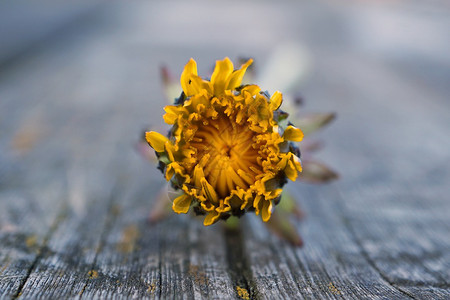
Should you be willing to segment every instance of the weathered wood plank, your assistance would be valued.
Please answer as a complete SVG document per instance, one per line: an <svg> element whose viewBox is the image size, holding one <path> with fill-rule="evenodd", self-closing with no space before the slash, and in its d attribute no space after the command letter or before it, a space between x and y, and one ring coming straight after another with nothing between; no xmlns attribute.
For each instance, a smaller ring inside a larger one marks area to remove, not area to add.
<svg viewBox="0 0 450 300"><path fill-rule="evenodd" d="M59 224L38 258L33 264L25 284L20 291L20 295L26 298L43 297L73 297L79 295L83 290L89 277L95 277L94 267L96 260L97 254L103 246L105 235L114 217L113 200L121 195L120 191L125 190L119 181L120 173L117 168L123 164L114 162L124 147L112 147L116 142L116 137L124 134L120 121L107 111L87 114L82 110L72 110L70 118L55 137L66 142L70 149L70 155L67 159L68 166L64 175L68 187L62 199L53 198L53 202L61 200L67 204L65 211L66 218ZM78 126L83 118L92 126ZM70 99L77 101L76 95ZM98 122L105 119L109 121Z"/></svg>
<svg viewBox="0 0 450 300"><path fill-rule="evenodd" d="M1 215L0 258L1 271L0 290L1 297L9 297L21 295L25 284L39 264L40 260L53 252L48 242L70 212L77 213L81 209L83 197L80 185L92 175L84 174L90 170L80 162L79 157L96 149L83 146L82 141L90 145L92 140L89 136L90 129L86 127L79 130L80 121L87 121L85 108L80 107L77 115L76 108L80 98L67 93L66 87L78 78L77 69L65 74L63 81L57 71L61 69L61 51L70 50L78 36L78 32L64 41L59 39L57 43L65 44L46 52L37 52L35 56L2 69L0 85L0 125L1 129L0 182L1 193L0 210ZM90 185L88 194L97 190ZM98 155L107 157L107 150ZM55 46L55 42L50 42L48 46ZM95 126L92 118L88 123ZM97 167L102 168L102 164L98 163ZM68 110L72 106L75 110Z"/></svg>
<svg viewBox="0 0 450 300"><path fill-rule="evenodd" d="M447 215L450 209L447 195L450 191L448 186L440 183L443 178L448 178L448 172L442 168L441 163L449 159L448 140L444 138L449 108L437 94L433 94L433 102L422 101L430 91L422 86L418 88L410 85L410 81L396 75L395 69L386 67L379 63L339 57L325 62L327 65L336 64L338 69L351 65L351 72L343 71L345 77L358 75L351 84L335 78L325 83L336 90L350 91L345 100L349 104L342 108L341 120L334 129L338 131L334 136L327 136L332 144L327 150L326 157L340 167L343 173L342 179L337 185L333 201L338 201L342 204L345 223L366 256L369 263L391 284L414 295L413 291L402 286L432 286L441 284L448 289L449 277L448 273L450 241L449 233L450 223ZM434 298L433 288L422 290L419 298L424 297ZM383 89L370 85L376 81ZM366 75L365 69L371 69L370 78ZM360 114L364 114L364 122L360 118ZM349 137L358 136L357 141ZM338 137L349 136L343 140ZM409 103L414 103L414 109ZM351 126L358 123L358 127Z"/></svg>
<svg viewBox="0 0 450 300"><path fill-rule="evenodd" d="M19 57L35 52L37 45L45 43L46 40L53 39L55 35L67 33L68 28L74 25L79 25L79 21L94 11L94 8L99 5L96 1L91 2L85 1L80 1L76 3L53 3L49 2L33 3L22 3L15 1L3 1L0 13L0 40L2 44L0 51L0 66L4 66L11 63L11 60L20 59Z"/></svg>
<svg viewBox="0 0 450 300"><path fill-rule="evenodd" d="M88 299L93 297L104 298L119 294L123 297L148 297L152 298L181 297L211 298L220 299L229 298L234 295L233 285L227 271L225 248L223 237L219 235L211 228L204 228L194 220L190 220L181 216L173 216L169 219L153 226L147 223L149 203L153 201L156 194L148 191L158 191L157 181L149 182L148 165L144 165L131 170L141 169L140 175L129 182L128 192L115 203L118 213L108 233L105 237L105 243L98 254L94 268L99 274L98 278L93 278L88 281L83 291L82 297ZM133 165L137 163L142 165L140 157L135 157Z"/></svg>
<svg viewBox="0 0 450 300"><path fill-rule="evenodd" d="M64 181L59 193L55 194L56 190L53 181L51 187L53 194L43 193L45 185L41 185L30 191L41 197L46 197L42 203L34 203L43 206L44 211L34 214L38 218L43 218L54 215L53 210L59 211L59 215L38 249L38 252L29 265L11 266L11 272L26 273L14 294L26 297L52 297L54 290L47 287L55 288L60 286L65 295L71 295L70 285L75 285L80 278L85 278L91 264L102 233L106 212L110 209L109 200L115 178L107 174L115 174L110 166L111 154L117 152L108 146L107 140L114 135L108 134L99 138L94 136L96 143L88 142L82 149L79 145L85 145L83 139L77 139L77 130L72 129L77 122L76 118L60 122L51 136L43 141L46 146L51 145L54 149L48 149L48 158L40 152L38 147L29 154L31 158L48 167L35 168L33 173L48 180L57 176L57 182ZM66 141L65 146L70 146L69 156L66 160L67 168L58 168L59 171L51 170L49 161L55 160L55 152L68 151L58 146L62 141ZM41 170L52 172L50 176ZM96 130L104 130L100 125ZM90 127L83 130L92 130ZM88 136L87 132L82 133ZM97 146L106 143L101 147ZM34 157L37 152L38 157Z"/></svg>
<svg viewBox="0 0 450 300"><path fill-rule="evenodd" d="M328 109L337 110L339 119L332 132L322 135L328 142L325 158L336 166L342 175L342 179L332 187L322 187L320 191L306 191L298 189L298 196L306 205L308 217L304 225L318 227L312 236L302 227L307 247L288 256L264 233L256 243L251 237L249 244L254 280L269 288L262 293L269 298L295 294L290 284L280 284L280 278L289 277L303 288L301 294L328 298L343 297L353 298L362 296L396 298L444 298L448 290L449 218L448 187L418 174L415 178L407 171L408 160L416 162L415 168L420 168L422 174L424 168L448 178L448 173L437 166L448 159L448 139L444 142L449 109L448 105L440 106L445 102L433 93L433 103L423 101L431 91L423 86L419 88L411 86L412 80L405 80L397 75L395 68L386 68L381 61L361 60L355 57L324 51L318 55L327 58L318 63L318 70L339 70L340 76L316 73L311 80L312 86L306 86L307 103L320 110ZM284 263L293 267L283 272L279 265L271 266L275 259L274 253L282 257ZM431 152L435 153L434 157L418 162L415 157ZM439 292L434 291L433 284L444 284L444 289ZM417 136L428 141L417 145ZM403 282L418 287L413 289L403 286ZM263 251L269 245L277 250ZM320 265L312 265L316 256ZM320 103L307 99L324 99ZM320 235L328 237L326 241L320 240ZM422 284L429 287L423 289L417 288ZM255 231L263 230L254 224ZM322 87L316 86L321 81Z"/></svg>
<svg viewBox="0 0 450 300"><path fill-rule="evenodd" d="M405 280L440 283L449 282L450 276L448 267L449 261L450 237L448 233L450 226L448 215L450 204L448 200L449 186L442 182L443 178L449 178L449 172L441 166L443 161L447 161L450 157L446 128L450 106L443 104L445 99L437 94L433 94L433 101L423 101L432 90L412 86L401 77L397 77L387 69L372 66L373 74L386 79L385 87L397 97L396 101L389 101L382 91L370 90L368 86L361 87L372 95L366 102L380 103L380 108L370 107L373 114L367 115L365 128L379 126L381 131L385 133L381 144L369 136L362 136L357 145L365 152L376 149L371 155L372 160L376 162L376 168L358 169L353 164L350 170L356 175L361 174L370 179L351 186L349 181L342 182L343 195L346 199L345 203L350 215L360 220L356 224L355 229L369 229L358 234L363 240L373 258L392 280L401 282ZM379 121L386 105L390 108L389 113L392 117L383 119L382 125ZM366 160L366 155L352 151L353 160ZM371 226L359 226L363 222ZM376 247L381 243L387 247ZM405 132L415 132L411 136ZM376 176L381 173L387 176ZM414 108L409 104L414 102Z"/></svg>
<svg viewBox="0 0 450 300"><path fill-rule="evenodd" d="M426 286L415 285L417 286L400 286L402 287L400 288L409 293L418 299L449 299L450 297L450 293L449 288L448 286L444 287L436 287L430 286L424 285Z"/></svg>
<svg viewBox="0 0 450 300"><path fill-rule="evenodd" d="M50 135L45 139L39 136L47 125L51 124L57 128L64 125L60 122L51 120L43 121L40 108L29 112L24 109L11 115L2 114L3 119L9 120L11 125L23 119L23 124L18 124L14 130L8 131L2 138L9 138L8 143L3 143L2 159L0 161L0 263L2 271L0 275L0 288L1 294L11 296L16 295L25 281L32 267L38 259L48 240L63 217L62 212L64 201L60 201L66 194L67 181L63 167L66 155L56 150L60 141L57 135L52 135L59 129L50 131ZM1 84L1 99L9 100L3 92L8 93L9 86ZM8 109L1 112L9 112Z"/></svg>
<svg viewBox="0 0 450 300"><path fill-rule="evenodd" d="M338 204L333 200L334 192L324 193L313 187L304 187L295 189L299 198L303 199L303 206L308 215L306 220L299 227L305 241L305 246L298 250L273 237L257 222L253 222L247 243L254 279L261 292L262 297L269 299L275 298L279 299L297 297L301 295L305 298L316 297L330 299L367 297L377 299L408 299L409 295L391 285L368 263L364 254L343 223L343 217Z"/></svg>
<svg viewBox="0 0 450 300"><path fill-rule="evenodd" d="M62 216L55 216L59 210L47 210L48 218L55 217L51 226L46 226L42 221L45 217L38 221L34 218L38 215L35 210L31 210L32 216L26 221L19 222L15 221L2 224L2 231L0 235L0 242L1 246L0 253L0 289L2 297L11 297L16 296L29 276L30 271L40 256L42 249L46 244ZM20 196L12 198L2 195L1 200L6 201L14 202L18 205L21 201ZM11 204L7 207L2 205L1 209L5 212L9 212L13 209ZM27 219L30 214L22 214L20 218ZM25 209L30 202L26 203L21 209Z"/></svg>

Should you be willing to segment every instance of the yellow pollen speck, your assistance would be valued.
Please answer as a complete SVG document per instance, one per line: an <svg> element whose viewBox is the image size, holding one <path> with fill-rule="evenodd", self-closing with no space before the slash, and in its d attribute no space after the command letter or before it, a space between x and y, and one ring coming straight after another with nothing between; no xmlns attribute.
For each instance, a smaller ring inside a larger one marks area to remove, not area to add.
<svg viewBox="0 0 450 300"><path fill-rule="evenodd" d="M205 272L200 269L199 266L195 265L190 265L189 268L188 274L193 278L196 284L201 285L208 285L208 278Z"/></svg>
<svg viewBox="0 0 450 300"><path fill-rule="evenodd" d="M244 288L242 288L238 286L236 288L238 295L241 299L247 300L251 299L249 298L249 294L248 291Z"/></svg>
<svg viewBox="0 0 450 300"><path fill-rule="evenodd" d="M156 288L156 284L152 282L153 283L148 284L148 287L147 292L151 294L153 294L155 292Z"/></svg>
<svg viewBox="0 0 450 300"><path fill-rule="evenodd" d="M6 264L2 267L0 267L0 274L2 274L10 264L10 262L6 262L8 263Z"/></svg>
<svg viewBox="0 0 450 300"><path fill-rule="evenodd" d="M331 281L328 286L329 290L330 288L331 293L333 293L335 295L340 295L341 293L333 284Z"/></svg>
<svg viewBox="0 0 450 300"><path fill-rule="evenodd" d="M94 279L98 278L98 272L95 270L90 270L88 273L89 279Z"/></svg>
<svg viewBox="0 0 450 300"><path fill-rule="evenodd" d="M125 227L122 232L122 236L120 241L117 245L117 250L123 253L130 253L135 249L135 245L140 235L140 233L136 225L130 225L126 227Z"/></svg>
<svg viewBox="0 0 450 300"><path fill-rule="evenodd" d="M32 248L36 246L37 244L37 236L33 234L33 235L27 237L25 241L26 245L28 248Z"/></svg>

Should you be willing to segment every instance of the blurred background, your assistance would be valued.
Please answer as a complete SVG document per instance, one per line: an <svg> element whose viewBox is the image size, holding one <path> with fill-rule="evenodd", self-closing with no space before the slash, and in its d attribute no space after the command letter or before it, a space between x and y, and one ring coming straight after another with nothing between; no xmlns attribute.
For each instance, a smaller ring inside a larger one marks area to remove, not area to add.
<svg viewBox="0 0 450 300"><path fill-rule="evenodd" d="M242 57L254 57L258 84L269 91L280 90L287 96L300 93L305 102L304 112L337 112L338 120L325 135L328 144L321 157L342 174L343 182L353 184L355 179L363 176L375 181L389 180L397 182L442 176L441 164L430 164L427 158L437 156L436 161L444 161L449 158L448 143L450 80L450 5L445 1L286 1L274 3L270 1L193 1L111 2L89 1L62 3L51 1L28 2L22 1L2 1L0 8L0 180L3 194L15 184L25 185L24 181L54 184L55 174L66 181L61 186L70 185L77 181L105 180L111 173L93 167L100 152L110 152L117 156L109 166L124 164L131 176L137 176L135 167L143 162L131 153L142 129L162 124L162 107L166 105L159 75L160 66L167 66L177 80L185 63L192 57L197 60L200 74L209 74L216 60L227 56L235 60ZM365 155L356 166L347 164L355 156ZM379 167L384 164L389 171Z"/></svg>
<svg viewBox="0 0 450 300"><path fill-rule="evenodd" d="M327 145L316 157L341 174L340 180L324 189L322 200L308 199L308 195L315 195L316 187L290 184L293 193L300 195L301 203L310 217L300 228L308 246L317 248L327 229L320 225L324 218L320 210L333 210L347 218L328 220L330 228L349 222L374 259L389 257L394 261L380 261L379 269L399 263L399 268L386 270L387 278L408 280L415 276L422 280L448 282L450 269L442 269L449 261L449 252L442 252L435 264L427 266L434 272L402 274L397 252L420 248L419 256L450 246L448 234L450 158L450 3L446 1L350 1L256 1L81 1L64 3L53 1L1 1L0 6L0 237L1 241L0 260L17 251L16 246L19 240L33 237L37 243L48 243L52 248L68 249L80 242L85 249L95 245L100 236L113 241L121 239L121 226L106 233L104 228L117 225L107 217L111 207L121 209L121 225L145 221L154 198L163 182L161 174L136 151L135 146L144 128L162 126L162 107L166 105L159 73L161 66L166 65L177 79L189 57L197 61L200 75L209 74L216 60L224 58L254 57L258 84L272 92L279 88L287 96L300 94L304 100L303 112L337 112L337 121L317 136ZM17 255L32 263L31 254L18 251ZM91 229L79 230L87 221ZM63 223L57 220L62 215L67 217Z"/></svg>

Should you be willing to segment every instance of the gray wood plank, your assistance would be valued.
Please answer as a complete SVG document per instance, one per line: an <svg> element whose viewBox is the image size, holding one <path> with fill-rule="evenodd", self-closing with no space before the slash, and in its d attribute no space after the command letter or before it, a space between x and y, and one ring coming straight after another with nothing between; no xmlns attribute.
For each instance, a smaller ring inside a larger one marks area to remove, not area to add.
<svg viewBox="0 0 450 300"><path fill-rule="evenodd" d="M414 295L420 289L407 289L402 285L413 286L448 287L449 277L448 273L450 244L448 211L450 210L448 198L449 187L441 181L448 177L448 172L441 164L449 158L447 135L445 131L449 109L440 96L423 86L419 88L410 85L410 81L397 75L395 68L385 66L377 62L339 57L326 62L327 65L336 64L336 70L351 65L351 72L342 71L345 78L357 75L352 83L329 77L326 84L334 90L348 91L344 97L340 96L333 101L346 101L347 105L341 109L341 119L335 126L336 134L326 136L331 141L325 157L341 168L343 174L332 199L342 204L345 223L368 260L386 281ZM432 288L424 288L417 298L436 298ZM371 85L372 81L382 85L383 89ZM371 69L370 75L365 73L365 69ZM432 93L432 99L426 96ZM357 140L350 137L358 136ZM342 139L347 134L348 138Z"/></svg>
<svg viewBox="0 0 450 300"><path fill-rule="evenodd" d="M444 298L448 290L449 250L448 187L442 180L449 177L441 165L443 161L448 161L448 141L445 130L448 119L449 107L440 94L425 86L416 87L411 85L412 79L401 78L394 67L383 65L383 61L338 54L325 50L317 55L327 58L318 63L317 70L327 70L327 74L316 72L310 80L311 84L305 88L306 102L319 110L333 109L338 112L339 119L333 128L321 135L328 145L323 156L342 173L342 180L330 187L296 189L308 216L303 228L306 247L288 256L282 251L278 241L273 241L257 223L252 225L256 232L248 233L260 237L254 246L255 240L250 238L248 242L252 259L253 279L259 287L266 287L262 294L270 298L297 295L291 284L295 282L305 297L352 298L365 296L373 298ZM407 167L420 169L420 173L408 172ZM310 226L315 227L314 234L309 233ZM283 282L282 277L296 279ZM282 269L278 260L288 266ZM309 99L322 99L320 103ZM428 174L432 177L425 178L421 175ZM335 75L334 70L339 70L339 76ZM434 157L427 157L432 151Z"/></svg>
<svg viewBox="0 0 450 300"><path fill-rule="evenodd" d="M407 84L401 79L399 79L391 85L386 81L386 87L399 99L394 102L389 102L391 117L384 119L383 125L386 141L381 145L366 136L359 141L369 149L376 148L381 151L372 154L373 159L377 162L377 170L365 171L367 178L371 178L371 182L364 182L358 187L348 189L343 197L347 196L346 206L354 217L360 216L364 223L374 222L373 232L361 232L359 237L372 240L366 246L374 256L374 260L379 262L381 269L385 269L391 279L401 282L405 280L434 283L449 283L450 245L448 210L450 212L450 204L447 196L450 191L450 187L442 181L449 177L448 170L441 165L450 158L446 128L450 106L444 104L444 99L435 94L432 101L422 101L428 94L429 90L425 88L416 88ZM388 70L381 69L378 74L388 80L395 79L395 74L389 74ZM379 118L374 113L374 118L367 118L368 126L374 126ZM413 136L420 136L419 141L403 133L410 131L415 132ZM417 157L422 157L410 166L404 165L408 161L412 161ZM375 179L374 174L381 172L388 174ZM386 98L373 92L378 101ZM389 250L389 255L385 248L377 246L382 242ZM414 109L408 108L409 101L414 103ZM355 205L364 199L365 205ZM352 159L358 159L356 152ZM365 228L356 224L355 228ZM360 153L360 160L364 159ZM387 105L381 101L381 105Z"/></svg>
<svg viewBox="0 0 450 300"><path fill-rule="evenodd" d="M112 198L121 194L117 192L118 186L113 178L108 177L107 172L115 173L108 166L112 160L108 152L103 152L103 162L97 157L95 166L101 170L90 170L92 172L80 174L88 181L78 187L86 191L72 191L80 194L78 201L84 201L81 208L68 207L66 219L60 223L48 243L48 250L44 252L31 271L28 279L21 292L21 296L28 298L42 297L47 298L73 297L80 294L88 277L95 276L93 267L98 252L102 248L105 230L107 230L113 216ZM88 167L84 167L84 171L90 171Z"/></svg>
<svg viewBox="0 0 450 300"><path fill-rule="evenodd" d="M111 148L111 137L115 137L114 130L121 122L112 123L109 132L104 123L96 122L98 109L91 105L89 111L84 104L99 87L89 84L78 84L81 74L98 75L83 68L90 62L72 64L62 79L59 73L62 62L76 52L71 42L61 47L38 53L33 57L9 68L9 77L2 76L0 92L1 103L2 153L0 163L2 194L1 208L2 218L1 254L2 276L0 291L2 296L27 295L51 295L53 291L35 287L45 288L48 278L53 278L55 265L64 271L64 264L68 261L87 261L81 270L89 265L93 249L87 258L74 256L75 250L85 246L94 248L99 238L96 232L102 231L102 221L91 230L78 223L103 218L108 208L110 179L107 175ZM72 275L59 281L60 286L72 280L86 277L84 270L82 275L74 271ZM67 247L62 255L58 256L61 245L79 244L78 248ZM61 231L68 227L72 230L61 236ZM76 229L85 229L82 239ZM70 293L66 286L60 290ZM89 216L83 215L86 210L90 212ZM56 240L49 241L54 234ZM77 90L66 89L71 86ZM80 37L75 35L74 40Z"/></svg>
<svg viewBox="0 0 450 300"><path fill-rule="evenodd" d="M22 111L15 114L21 119L25 118L23 126L19 126L15 132L9 133L13 140L19 137L29 141L21 144L7 143L3 144L2 158L0 162L0 246L0 265L2 265L0 279L0 289L4 295L12 296L18 293L29 274L30 270L42 254L47 245L48 240L58 225L64 217L63 211L67 187L67 178L64 168L66 155L57 150L61 140L57 133L63 126L62 122L52 121L48 122L58 128L52 131L52 135L44 139L35 136L42 127L41 117L35 118L35 115L40 115L40 110L38 109L32 112ZM31 123L26 122L26 118L34 119Z"/></svg>
<svg viewBox="0 0 450 300"><path fill-rule="evenodd" d="M101 220L110 207L108 203L115 178L108 175L117 173L111 170L111 153L116 153L108 145L108 140L114 134L90 135L86 131L92 132L92 128L86 128L80 132L87 138L77 135L76 125L80 116L72 115L53 123L51 128L56 128L49 137L43 139L35 146L19 164L33 161L25 166L33 168L21 179L32 178L23 181L24 185L15 188L27 190L33 197L21 209L26 211L28 207L38 206L39 210L31 210L33 217L29 219L25 213L22 218L30 221L19 224L21 230L27 230L27 224L36 242L27 238L25 243L35 247L34 255L20 265L16 263L8 265L3 274L11 273L17 276L13 289L5 295L31 297L41 296L50 297L53 291L46 288L49 278L56 280L49 287L63 286L62 291L69 293L70 291L65 284L72 283L63 276L68 264L75 269L69 269L69 279L79 279L77 270L88 267L97 247L99 238L103 229ZM65 165L52 167L62 153ZM17 239L11 245L12 250L7 257L14 253L21 240ZM102 126L97 126L95 130L103 131ZM45 221L55 219L46 226ZM2 204L11 206L11 201ZM55 107L52 113L58 113ZM61 245L68 246L61 250ZM1 281L7 285L9 281ZM45 104L54 106L51 102ZM61 276L55 277L55 272ZM52 192L45 192L48 188ZM82 274L83 279L87 271ZM39 238L44 230L43 237ZM35 218L41 222L36 222Z"/></svg>
<svg viewBox="0 0 450 300"><path fill-rule="evenodd" d="M180 216L171 216L168 220L152 225L147 222L150 202L155 201L156 194L148 191L157 191L161 181L149 179L154 172L149 172L149 163L142 164L141 157L135 157L133 165L141 164L139 168L134 167L130 172L139 169L140 173L129 174L129 178L136 178L129 181L126 194L115 203L119 215L114 220L108 233L105 237L105 243L97 257L94 268L99 274L98 278L93 278L87 282L82 294L82 298L106 298L119 295L124 298L133 297L168 298L183 298L187 297L224 299L234 296L234 286L230 279L227 268L224 241L222 236L216 232L217 228L205 228L195 220Z"/></svg>
<svg viewBox="0 0 450 300"><path fill-rule="evenodd" d="M448 287L442 287L444 288L429 286L423 286L418 285L414 286L402 286L401 288L415 296L416 298L421 299L449 299L450 295L450 292Z"/></svg>
<svg viewBox="0 0 450 300"><path fill-rule="evenodd" d="M326 194L316 187L309 187L303 186L295 189L296 194L302 199L302 206L307 213L307 219L301 224L297 224L305 241L305 247L296 249L272 236L258 222L253 221L247 242L253 276L263 298L270 299L275 298L279 299L299 297L306 298L319 298L332 299L343 298L348 299L366 297L373 299L408 299L410 295L388 283L379 272L369 264L363 252L343 223L343 216L340 212L339 203L334 202L335 191L331 190Z"/></svg>
<svg viewBox="0 0 450 300"><path fill-rule="evenodd" d="M67 29L75 24L79 26L79 21L84 18L96 8L99 4L95 1L90 2L84 1L80 1L76 3L57 3L48 1L44 1L39 3L26 3L14 1L3 1L0 5L0 42L2 46L0 49L0 64L3 68L11 60L16 59L30 51L33 52L41 44L57 35L67 33Z"/></svg>
<svg viewBox="0 0 450 300"><path fill-rule="evenodd" d="M127 131L121 125L120 119L108 110L100 112L95 110L86 112L81 106L78 110L76 106L64 120L64 125L53 138L64 141L69 148L67 160L67 168L61 169L68 173L64 175L67 182L67 189L63 199L67 203L65 211L66 218L57 227L39 257L32 265L26 282L20 291L20 295L26 298L43 297L74 297L79 295L83 290L90 277L96 277L94 267L96 260L97 254L103 246L105 234L110 228L114 213L113 202L125 189L119 180L121 175L118 169L124 163L117 159L119 153L125 150L133 151L131 142L114 148L118 137L126 135ZM70 99L76 105L79 99L74 92L64 105L70 105ZM58 112L58 106L55 106L52 113ZM53 204L60 199L52 197ZM91 126L79 126L85 122ZM68 110L59 112L67 115ZM59 148L60 152L66 150Z"/></svg>

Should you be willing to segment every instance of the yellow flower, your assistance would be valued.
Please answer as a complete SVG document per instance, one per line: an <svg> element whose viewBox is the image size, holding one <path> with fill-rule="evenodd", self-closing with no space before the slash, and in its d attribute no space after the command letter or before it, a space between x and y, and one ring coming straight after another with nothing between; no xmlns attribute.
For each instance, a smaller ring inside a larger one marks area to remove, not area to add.
<svg viewBox="0 0 450 300"><path fill-rule="evenodd" d="M210 80L206 80L198 76L196 62L192 59L187 63L181 76L182 95L174 104L165 107L164 121L172 127L167 137L159 133L152 131L146 133L146 140L156 152L166 179L183 193L173 201L173 210L178 213L187 213L191 207L196 213L205 214L204 225L210 225L221 219L225 219L232 215L240 216L247 211L255 211L265 222L270 219L273 207L279 201L286 178L295 181L302 168L296 147L293 142L300 142L303 137L302 131L289 123L285 127L280 124L288 115L279 110L282 100L282 93L276 92L270 97L256 85L241 85L243 77L252 60L248 60L240 69L234 70L232 62L226 58L216 62L216 66Z"/></svg>

